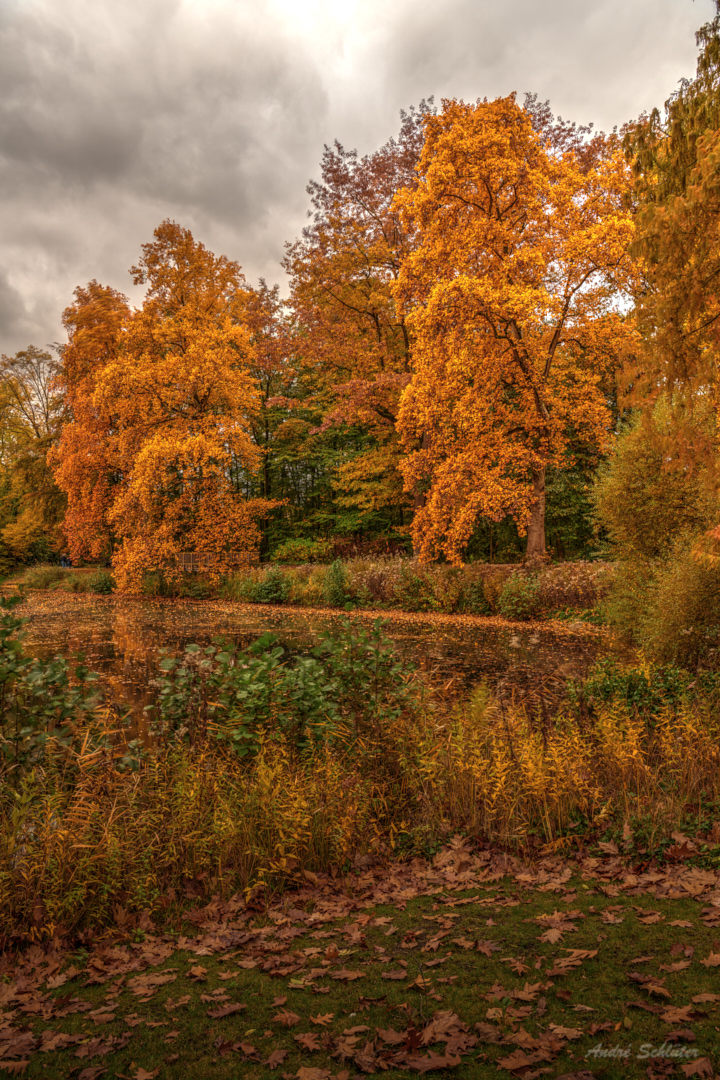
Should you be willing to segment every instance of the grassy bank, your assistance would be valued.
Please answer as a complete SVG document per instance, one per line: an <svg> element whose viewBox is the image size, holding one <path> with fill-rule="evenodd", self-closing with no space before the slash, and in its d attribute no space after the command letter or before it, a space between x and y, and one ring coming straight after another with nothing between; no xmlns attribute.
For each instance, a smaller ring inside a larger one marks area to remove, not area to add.
<svg viewBox="0 0 720 1080"><path fill-rule="evenodd" d="M219 598L244 602L310 607L361 608L454 614L501 615L512 620L551 617L598 619L597 605L607 592L614 573L608 564L575 562L551 565L534 570L515 565L472 564L459 568L439 564L423 565L417 560L395 556L336 560L333 564L267 565L212 581L201 574L186 574L171 580L158 573L147 576L144 586L145 595L182 596L200 599ZM69 570L48 566L30 568L13 581L22 587L108 594L114 588L111 572L101 569Z"/></svg>

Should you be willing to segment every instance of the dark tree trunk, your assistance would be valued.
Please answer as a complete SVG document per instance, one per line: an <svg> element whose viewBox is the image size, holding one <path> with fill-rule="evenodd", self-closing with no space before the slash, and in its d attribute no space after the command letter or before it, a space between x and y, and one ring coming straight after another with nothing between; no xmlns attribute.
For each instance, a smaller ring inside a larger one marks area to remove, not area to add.
<svg viewBox="0 0 720 1080"><path fill-rule="evenodd" d="M413 494L413 518L417 511L423 508L426 504L426 494L416 488ZM426 449L430 444L430 437L428 432L424 432L421 439L421 448ZM416 556L419 554L419 549L416 544L413 536L413 555Z"/></svg>
<svg viewBox="0 0 720 1080"><path fill-rule="evenodd" d="M533 493L533 501L531 505L527 533L527 558L531 559L544 556L546 551L545 528L545 467L532 471Z"/></svg>

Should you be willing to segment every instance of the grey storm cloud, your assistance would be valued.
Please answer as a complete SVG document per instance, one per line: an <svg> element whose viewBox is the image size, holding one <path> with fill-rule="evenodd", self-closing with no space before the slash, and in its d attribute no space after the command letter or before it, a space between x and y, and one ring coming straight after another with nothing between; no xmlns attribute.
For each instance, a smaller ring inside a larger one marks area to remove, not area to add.
<svg viewBox="0 0 720 1080"><path fill-rule="evenodd" d="M61 337L60 316L75 286L94 278L134 295L127 271L161 219L169 217L188 227L211 248L241 262L249 279L281 280L282 243L300 234L309 202L304 187L317 170L323 144L337 138L365 153L397 131L399 111L429 95L475 98L531 89L563 116L608 128L664 101L681 77L694 74L694 30L714 12L711 0L451 0L439 4L412 0L123 0L0 0L0 351L13 352L31 343L42 346Z"/></svg>

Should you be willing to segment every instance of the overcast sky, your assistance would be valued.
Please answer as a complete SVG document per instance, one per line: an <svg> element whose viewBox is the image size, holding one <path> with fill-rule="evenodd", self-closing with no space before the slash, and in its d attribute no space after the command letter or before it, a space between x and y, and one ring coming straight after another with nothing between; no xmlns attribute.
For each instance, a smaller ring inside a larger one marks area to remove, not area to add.
<svg viewBox="0 0 720 1080"><path fill-rule="evenodd" d="M308 206L305 184L316 174L324 143L335 140L366 153L398 131L399 111L430 95L466 99L533 90L561 116L608 130L661 103L696 66L695 30L715 13L712 0L311 0L0 0L0 352L62 340L60 317L76 286L94 278L140 299L126 272L155 228L167 216L187 227L214 252L239 260L249 280L282 281L283 242L300 234Z"/></svg>

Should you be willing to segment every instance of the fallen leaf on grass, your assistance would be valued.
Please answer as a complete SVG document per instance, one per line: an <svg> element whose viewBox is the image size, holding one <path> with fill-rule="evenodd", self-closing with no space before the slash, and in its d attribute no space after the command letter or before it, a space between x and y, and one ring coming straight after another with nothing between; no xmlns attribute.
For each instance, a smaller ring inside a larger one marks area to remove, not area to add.
<svg viewBox="0 0 720 1080"><path fill-rule="evenodd" d="M207 1016L214 1019L224 1018L242 1011L246 1009L247 1006L236 1002L223 1005L215 1009L207 1009Z"/></svg>
<svg viewBox="0 0 720 1080"><path fill-rule="evenodd" d="M149 1071L142 1067L138 1067L137 1071L134 1075L133 1080L152 1080L159 1075L160 1067L157 1067L155 1070Z"/></svg>
<svg viewBox="0 0 720 1080"><path fill-rule="evenodd" d="M539 1058L535 1055L527 1055L519 1049L512 1052L509 1056L499 1059L497 1063L498 1066L508 1071L513 1072L526 1069L534 1065Z"/></svg>
<svg viewBox="0 0 720 1080"><path fill-rule="evenodd" d="M331 973L330 977L335 980L347 982L355 980L364 977L364 973L362 972L345 969L343 968Z"/></svg>
<svg viewBox="0 0 720 1080"><path fill-rule="evenodd" d="M572 1028L565 1027L551 1023L550 1028L557 1037L569 1040L574 1040L582 1037L584 1033L581 1030Z"/></svg>
<svg viewBox="0 0 720 1080"><path fill-rule="evenodd" d="M109 1037L105 1040L98 1038L90 1040L89 1042L79 1047L74 1055L79 1058L91 1058L95 1056L105 1056L113 1051L123 1049L131 1037L131 1033L127 1032L126 1034L117 1038Z"/></svg>
<svg viewBox="0 0 720 1080"><path fill-rule="evenodd" d="M715 953L711 951L708 957L699 961L702 965L706 967L716 967L720 966L720 953Z"/></svg>
<svg viewBox="0 0 720 1080"><path fill-rule="evenodd" d="M314 1017L311 1015L309 1018L311 1022L317 1025L324 1026L329 1025L334 1018L335 1013L330 1013L328 1014L320 1014Z"/></svg>
<svg viewBox="0 0 720 1080"><path fill-rule="evenodd" d="M146 998L154 995L160 986L173 981L177 978L177 973L165 973L167 974L149 975L141 975L128 980L127 987L135 996Z"/></svg>
<svg viewBox="0 0 720 1080"><path fill-rule="evenodd" d="M291 1027L300 1022L300 1016L288 1010L283 1010L271 1018L271 1022L279 1023L287 1027Z"/></svg>
<svg viewBox="0 0 720 1080"><path fill-rule="evenodd" d="M164 1007L168 1012L178 1008L186 1006L191 1001L191 995L187 994L182 996L176 1000L170 998L165 1002Z"/></svg>
<svg viewBox="0 0 720 1080"><path fill-rule="evenodd" d="M679 928L683 928L692 929L694 924L692 922L685 920L673 920L668 925Z"/></svg>
<svg viewBox="0 0 720 1080"><path fill-rule="evenodd" d="M204 966L196 965L190 968L188 972L188 977L194 981L202 982L206 980L207 970Z"/></svg>
<svg viewBox="0 0 720 1080"><path fill-rule="evenodd" d="M30 1060L22 1060L13 1062L9 1061L0 1063L0 1066L3 1070L11 1075L22 1075L30 1064ZM105 1068L103 1071L107 1071Z"/></svg>
<svg viewBox="0 0 720 1080"><path fill-rule="evenodd" d="M684 1063L680 1065L685 1077L697 1076L705 1078L712 1078L714 1074L713 1066L709 1058L703 1057L691 1062Z"/></svg>
<svg viewBox="0 0 720 1080"><path fill-rule="evenodd" d="M272 1051L268 1059L262 1064L273 1070L278 1067L284 1060L288 1052L286 1049L278 1049L273 1051Z"/></svg>
<svg viewBox="0 0 720 1080"><path fill-rule="evenodd" d="M68 981L74 978L80 973L80 969L72 966L60 974L48 978L46 986L47 985L48 989L56 989L62 986Z"/></svg>
<svg viewBox="0 0 720 1080"><path fill-rule="evenodd" d="M695 1003L701 1004L702 1003L711 1003L720 1001L720 995L709 993L703 993L692 997L691 1000Z"/></svg>
<svg viewBox="0 0 720 1080"><path fill-rule="evenodd" d="M439 1055L431 1051L427 1055L416 1057L406 1057L405 1064L412 1069L422 1074L426 1072L437 1070L442 1070L455 1067L461 1064L461 1057L450 1055L451 1054Z"/></svg>
<svg viewBox="0 0 720 1080"><path fill-rule="evenodd" d="M555 944L562 940L564 931L556 927L551 927L545 931L539 938L540 942L552 944Z"/></svg>
<svg viewBox="0 0 720 1080"><path fill-rule="evenodd" d="M691 961L680 961L667 965L660 965L660 970L663 970L672 973L684 970L691 966Z"/></svg>
<svg viewBox="0 0 720 1080"><path fill-rule="evenodd" d="M642 989L647 991L648 993L669 998L672 996L669 990L658 981L653 980L649 980L643 984Z"/></svg>
<svg viewBox="0 0 720 1080"><path fill-rule="evenodd" d="M665 1022L673 1024L690 1022L706 1015L702 1010L698 1010L689 1005L684 1007L667 1007L660 1012L660 1018Z"/></svg>
<svg viewBox="0 0 720 1080"><path fill-rule="evenodd" d="M381 975L382 978L388 980L401 980L407 978L407 971L401 969L397 970L382 971Z"/></svg>
<svg viewBox="0 0 720 1080"><path fill-rule="evenodd" d="M301 1067L295 1075L298 1080L331 1080L332 1075L330 1071L322 1068L309 1067Z"/></svg>
<svg viewBox="0 0 720 1080"><path fill-rule="evenodd" d="M304 1049L310 1052L320 1050L321 1046L318 1037L315 1033L311 1032L294 1036L295 1041Z"/></svg>
<svg viewBox="0 0 720 1080"><path fill-rule="evenodd" d="M384 1029L376 1028L376 1032L382 1041L389 1045L401 1045L407 1041L407 1034L398 1032L393 1029Z"/></svg>
<svg viewBox="0 0 720 1080"><path fill-rule="evenodd" d="M90 1066L82 1070L79 1075L78 1080L95 1080L106 1073L108 1071L106 1067L100 1066Z"/></svg>

